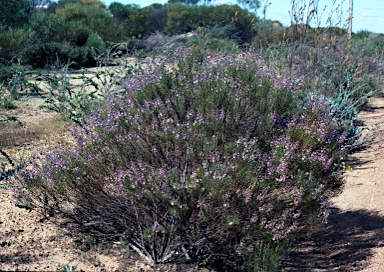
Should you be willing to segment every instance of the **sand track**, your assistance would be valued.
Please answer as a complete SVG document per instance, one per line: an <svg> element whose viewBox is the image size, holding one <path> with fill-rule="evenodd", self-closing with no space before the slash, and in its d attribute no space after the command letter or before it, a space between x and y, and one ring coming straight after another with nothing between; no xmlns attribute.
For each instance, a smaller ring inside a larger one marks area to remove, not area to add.
<svg viewBox="0 0 384 272"><path fill-rule="evenodd" d="M361 150L349 156L348 164L354 169L345 175L345 184L341 194L331 200L331 213L328 224L298 242L298 247L286 256L282 271L363 271L380 272L384 271L384 134L380 129L375 132L378 136L373 143ZM358 117L365 127L371 129L384 121L384 96L382 94L371 99L372 110L368 112L361 112Z"/></svg>

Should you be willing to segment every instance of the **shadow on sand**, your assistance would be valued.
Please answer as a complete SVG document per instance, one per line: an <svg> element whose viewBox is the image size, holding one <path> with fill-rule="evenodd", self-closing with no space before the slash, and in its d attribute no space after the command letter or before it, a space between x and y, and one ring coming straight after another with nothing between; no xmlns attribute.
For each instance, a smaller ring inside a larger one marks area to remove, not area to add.
<svg viewBox="0 0 384 272"><path fill-rule="evenodd" d="M362 210L342 212L336 208L332 208L332 213L329 218L328 223L322 227L322 229L297 241L298 246L285 255L281 267L281 271L356 271L367 267L367 261L374 255L373 248L384 246L384 218L375 213Z"/></svg>

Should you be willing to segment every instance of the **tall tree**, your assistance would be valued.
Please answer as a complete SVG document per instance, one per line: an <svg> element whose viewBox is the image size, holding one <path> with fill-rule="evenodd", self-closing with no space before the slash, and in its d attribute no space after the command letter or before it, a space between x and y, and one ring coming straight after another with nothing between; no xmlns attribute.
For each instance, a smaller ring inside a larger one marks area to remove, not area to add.
<svg viewBox="0 0 384 272"><path fill-rule="evenodd" d="M201 3L209 3L213 0L169 0L168 3L176 3L178 2L191 5L195 5Z"/></svg>
<svg viewBox="0 0 384 272"><path fill-rule="evenodd" d="M18 27L23 25L28 22L30 11L29 1L27 0L1 0L0 9L0 25L9 26L13 26Z"/></svg>
<svg viewBox="0 0 384 272"><path fill-rule="evenodd" d="M248 9L256 13L257 9L260 8L261 4L260 5L260 0L237 0L237 3L241 5L246 7Z"/></svg>
<svg viewBox="0 0 384 272"><path fill-rule="evenodd" d="M114 21L120 24L130 16L140 11L140 6L135 4L130 4L124 5L118 2L112 2L109 7L110 12L113 14Z"/></svg>

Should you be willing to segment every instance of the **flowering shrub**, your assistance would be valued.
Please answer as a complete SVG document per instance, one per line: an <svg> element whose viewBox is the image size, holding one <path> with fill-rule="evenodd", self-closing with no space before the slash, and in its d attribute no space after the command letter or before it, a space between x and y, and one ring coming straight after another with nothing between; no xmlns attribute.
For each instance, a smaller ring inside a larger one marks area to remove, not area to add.
<svg viewBox="0 0 384 272"><path fill-rule="evenodd" d="M84 128L74 131L75 146L73 150L62 150L46 154L40 166L36 164L19 172L15 192L16 201L66 213L96 234L125 238L133 248L150 262L190 261L217 265L231 269L244 269L247 260L256 254L255 245L285 239L311 217L326 213L323 205L332 189L339 185L340 179L333 171L333 164L340 156L341 148L346 136L321 96L309 94L304 97L297 93L295 82L267 68L259 56L251 52L244 52L237 55L195 52L181 47L163 58L147 64L145 70L126 80L123 95L110 95L107 100L92 112ZM257 259L248 265L257 266Z"/></svg>
<svg viewBox="0 0 384 272"><path fill-rule="evenodd" d="M329 106L336 117L340 120L342 124L348 127L348 149L351 150L365 144L360 138L362 129L355 125L354 121L360 111L367 108L368 104L368 98L375 94L382 88L383 60L379 53L369 46L370 42L365 41L364 45L347 39L346 37L334 36L328 39L324 33L319 33L316 39L312 39L315 44L305 44L293 43L288 46L282 46L270 47L264 55L269 67L275 67L285 73L289 74L293 77L300 79L299 90L305 93L312 91L325 97ZM373 56L366 53L371 52Z"/></svg>

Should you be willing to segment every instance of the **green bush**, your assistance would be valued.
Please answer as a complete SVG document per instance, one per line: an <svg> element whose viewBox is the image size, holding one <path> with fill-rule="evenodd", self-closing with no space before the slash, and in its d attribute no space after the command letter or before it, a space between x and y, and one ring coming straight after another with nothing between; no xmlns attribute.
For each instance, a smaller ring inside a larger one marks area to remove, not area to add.
<svg viewBox="0 0 384 272"><path fill-rule="evenodd" d="M0 66L0 84L4 82L8 79L12 77L12 66L8 63L1 63Z"/></svg>
<svg viewBox="0 0 384 272"><path fill-rule="evenodd" d="M226 33L227 27L219 28L213 28L208 30L202 27L198 29L197 35L194 35L187 39L185 43L188 46L192 46L196 50L210 51L223 52L230 52L234 53L236 52L240 52L239 45L236 40L224 38L219 38L227 35L222 33L222 32Z"/></svg>
<svg viewBox="0 0 384 272"><path fill-rule="evenodd" d="M129 15L129 17L125 20L123 22L120 26L123 31L124 36L132 38L133 37L139 38L143 37L146 33L146 26L147 14L142 10L137 10L139 11L133 13Z"/></svg>
<svg viewBox="0 0 384 272"><path fill-rule="evenodd" d="M113 40L114 35L113 32L114 27L113 16L111 12L105 9L104 5L100 1L94 0L81 0L75 1L63 1L63 6L57 9L55 16L59 19L65 21L65 23L72 22L76 24L81 24L87 26L87 31L90 32L96 33L101 36L104 41L109 40Z"/></svg>
<svg viewBox="0 0 384 272"><path fill-rule="evenodd" d="M176 4L168 4L167 6L167 10L168 18L167 25L164 31L168 34L175 35L173 34L183 33L187 31L187 26L186 28L185 24L190 14L190 11L191 7L183 5L184 4L178 3L174 3Z"/></svg>
<svg viewBox="0 0 384 272"><path fill-rule="evenodd" d="M33 37L34 36L34 32L30 30L26 30L21 28L6 28L0 26L0 59L10 60L14 58L21 58L25 52L28 44Z"/></svg>
<svg viewBox="0 0 384 272"><path fill-rule="evenodd" d="M95 34L91 34L88 38L86 43L85 46L86 47L94 50L93 53L99 55L105 53L106 48L105 44L101 38L101 37Z"/></svg>
<svg viewBox="0 0 384 272"><path fill-rule="evenodd" d="M186 33L196 29L200 25L206 25L206 21L205 18L209 18L210 12L212 8L201 6L191 6L180 3L173 3L171 4L167 4L167 9L168 19L167 24L165 30L166 33L173 35L175 34ZM205 13L199 12L204 11Z"/></svg>
<svg viewBox="0 0 384 272"><path fill-rule="evenodd" d="M13 61L5 62L0 67L0 108L6 109L10 109L15 108L14 100L18 99L23 95L28 94L29 91L33 91L32 84L28 83L27 78L27 72L26 68L20 65L20 59L18 63ZM0 121L2 121L1 117Z"/></svg>
<svg viewBox="0 0 384 272"><path fill-rule="evenodd" d="M357 50L361 51L360 55L363 55L367 57L379 58L384 55L384 34L364 33L360 34L356 34L359 36L354 36L354 46L355 44Z"/></svg>
<svg viewBox="0 0 384 272"><path fill-rule="evenodd" d="M48 39L44 42L67 42L71 43L75 46L81 47L85 45L89 36L92 33L88 26L80 22L59 20L56 20L51 27L50 32L47 37Z"/></svg>
<svg viewBox="0 0 384 272"><path fill-rule="evenodd" d="M65 64L69 62L75 62L79 66L83 66L87 61L89 57L89 51L87 47L79 47L69 42L63 41L65 42L47 42L42 44L38 44L30 45L28 49L28 53L25 58L26 62L35 67L45 68L50 66L55 67L61 67Z"/></svg>
<svg viewBox="0 0 384 272"><path fill-rule="evenodd" d="M230 6L232 5L209 6L190 6L179 3L167 4L168 16L168 21L165 30L166 33L173 34L185 33L196 29L200 26L209 27L209 28L214 27L225 29L226 31L222 33L228 35L225 37L220 37L226 39L235 39L240 43L250 43L253 37L256 33L254 27L257 20L253 14L242 9L238 5Z"/></svg>
<svg viewBox="0 0 384 272"><path fill-rule="evenodd" d="M166 7L158 4L154 4L144 9L148 10L147 11L146 26L146 33L150 34L158 32L164 32L165 28L167 24L168 16Z"/></svg>
<svg viewBox="0 0 384 272"><path fill-rule="evenodd" d="M251 43L252 39L256 34L255 27L256 22L257 24L257 19L254 14L246 11L242 9L236 5L221 5L214 8L210 18L211 22L211 26L220 26L233 25L233 33L228 33L232 39L234 38L240 43Z"/></svg>
<svg viewBox="0 0 384 272"><path fill-rule="evenodd" d="M30 6L28 0L2 0L0 7L0 26L15 27L21 27L28 23L29 18L30 14Z"/></svg>
<svg viewBox="0 0 384 272"><path fill-rule="evenodd" d="M105 46L99 35L93 33L87 25L80 21L66 21L63 19L58 19L55 15L47 14L37 14L32 17L32 22L31 27L33 27L35 34L33 38L25 49L25 53L23 57L23 61L35 67L39 67L43 68L47 66L52 66L59 67L69 62L75 62L77 66L86 66L95 64L90 48L94 47L98 54L104 53Z"/></svg>
<svg viewBox="0 0 384 272"><path fill-rule="evenodd" d="M109 7L110 12L113 14L113 18L116 23L120 24L130 17L131 15L139 12L140 11L140 7L138 5L132 4L124 5L118 2L112 2Z"/></svg>
<svg viewBox="0 0 384 272"><path fill-rule="evenodd" d="M158 4L154 4L145 8L141 8L137 5L133 4L124 5L120 3L114 2L109 6L109 9L113 15L113 19L120 34L120 39L140 38L145 37L157 32L162 32L167 22L167 11L164 5Z"/></svg>
<svg viewBox="0 0 384 272"><path fill-rule="evenodd" d="M7 92L2 89L0 89L0 109L4 109L8 110L11 109L15 109L16 107L14 103L12 98L11 97Z"/></svg>
<svg viewBox="0 0 384 272"><path fill-rule="evenodd" d="M280 46L278 45L285 42L288 40L287 31L279 22L267 20L263 21L259 20L255 26L255 30L257 34L252 40L252 47L259 50L266 49L271 46L271 47Z"/></svg>

